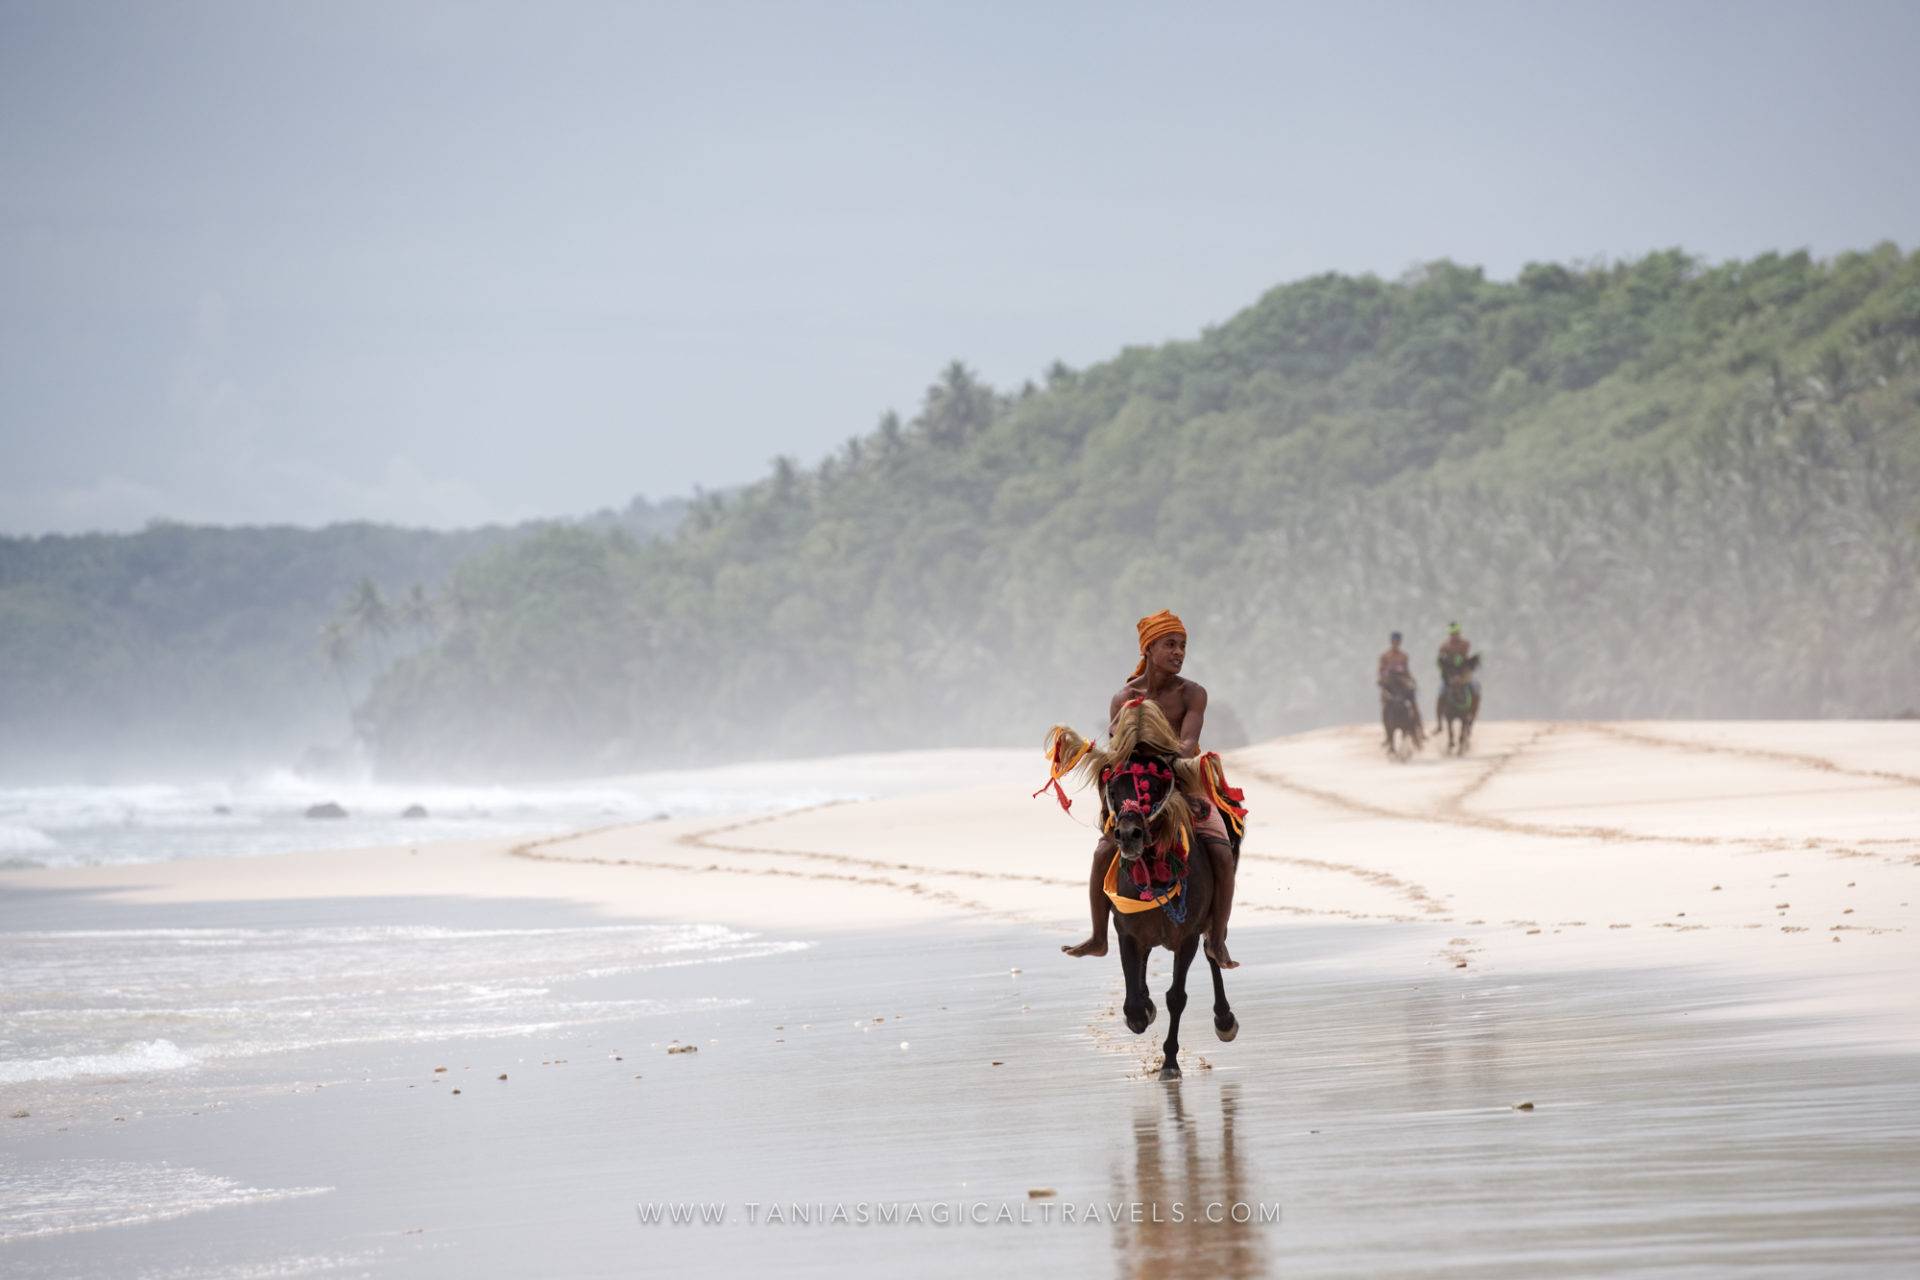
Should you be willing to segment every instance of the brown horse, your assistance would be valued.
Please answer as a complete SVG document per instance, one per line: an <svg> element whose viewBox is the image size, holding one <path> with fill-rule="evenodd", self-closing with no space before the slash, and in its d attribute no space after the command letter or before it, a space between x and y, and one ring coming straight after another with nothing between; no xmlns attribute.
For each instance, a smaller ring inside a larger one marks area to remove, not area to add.
<svg viewBox="0 0 1920 1280"><path fill-rule="evenodd" d="M1481 654L1474 654L1449 669L1436 706L1436 720L1445 726L1448 738L1446 750L1449 754L1464 755L1468 750L1471 732L1481 706L1480 692L1473 686L1473 676L1479 666ZM1458 728L1458 738L1456 746L1456 724Z"/></svg>
<svg viewBox="0 0 1920 1280"><path fill-rule="evenodd" d="M1175 955L1171 982L1165 994L1170 1018L1160 1079L1179 1078L1179 1026L1187 1001L1187 973L1210 927L1215 885L1209 854L1197 845L1189 796L1219 795L1224 786L1215 756L1178 757L1179 741L1160 708L1149 700L1124 707L1107 746L1098 750L1066 726L1056 726L1047 737L1057 777L1069 767L1100 784L1104 823L1118 849L1107 882L1126 991L1123 1012L1127 1027L1138 1036L1158 1018L1147 987L1146 962L1155 947L1164 947ZM1227 1001L1221 968L1208 956L1214 993L1214 1030L1222 1042L1235 1040L1240 1028ZM1227 822L1236 867L1241 839L1236 821Z"/></svg>
<svg viewBox="0 0 1920 1280"><path fill-rule="evenodd" d="M1419 716L1412 679L1403 673L1396 673L1385 688L1382 704L1382 722L1385 735L1384 747L1389 757L1399 762L1406 762L1417 751L1424 747L1424 733Z"/></svg>

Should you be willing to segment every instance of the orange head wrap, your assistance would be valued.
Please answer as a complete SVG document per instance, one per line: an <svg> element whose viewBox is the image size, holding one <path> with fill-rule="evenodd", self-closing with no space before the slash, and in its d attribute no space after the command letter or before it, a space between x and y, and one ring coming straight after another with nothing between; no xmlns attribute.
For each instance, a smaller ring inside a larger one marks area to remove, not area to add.
<svg viewBox="0 0 1920 1280"><path fill-rule="evenodd" d="M1139 646L1142 657L1129 679L1136 678L1146 670L1146 651L1158 639L1175 634L1186 635L1186 630L1180 618L1168 610L1163 610L1155 614L1140 619L1137 624Z"/></svg>

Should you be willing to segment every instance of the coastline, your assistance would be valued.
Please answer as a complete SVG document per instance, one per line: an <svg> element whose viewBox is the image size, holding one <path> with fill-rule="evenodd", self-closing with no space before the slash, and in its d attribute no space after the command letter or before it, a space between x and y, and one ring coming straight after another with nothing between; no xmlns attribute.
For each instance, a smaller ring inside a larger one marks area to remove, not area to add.
<svg viewBox="0 0 1920 1280"><path fill-rule="evenodd" d="M1913 969L1920 947L1920 728L1900 722L1606 724L1495 722L1482 726L1470 757L1387 765L1368 727L1323 730L1228 753L1228 770L1252 808L1235 913L1236 927L1303 921L1447 925L1455 931L1432 959L1476 968L1699 964L1857 984L1850 1000L1874 1033L1920 1044L1920 994L1875 979ZM624 918L857 932L933 921L1031 927L1068 942L1082 935L1093 799L1079 798L1071 815L1027 794L1044 773L1036 752L917 752L848 762L850 771L885 765L893 795L730 819L689 818L614 825L556 836L96 867L0 871L0 893L55 889L135 904L439 895L549 899Z"/></svg>
<svg viewBox="0 0 1920 1280"><path fill-rule="evenodd" d="M1185 1080L1154 1081L1163 1020L1136 1040L1116 1018L1117 961L1069 961L1055 949L1083 929L1088 831L1032 790L1038 753L967 753L967 787L944 752L893 764L938 788L773 815L658 821L548 838L0 873L0 945L122 950L123 973L219 944L270 1003L298 994L301 965L361 966L390 994L326 1043L22 1086L0 1182L15 1194L173 1204L172 1211L70 1224L42 1214L0 1244L23 1276L494 1273L630 1274L635 1265L959 1274L999 1260L1119 1274L1539 1274L1544 1270L1665 1271L1742 1259L1787 1273L1880 1271L1914 1248L1920 1144L1913 885L1920 877L1920 732L1903 725L1486 725L1471 758L1387 765L1366 729L1327 730L1231 753L1227 768L1253 807L1228 990L1246 1034L1224 1046L1209 1034L1203 975L1185 1025ZM747 1222L747 1205L961 1205L961 1220L935 1225ZM1140 1221L1030 1222L1037 1204L1151 1206ZM730 1205L725 1224L646 1225L638 1207L674 1201ZM1280 1205L1272 1224L1169 1221L1210 1201ZM441 981L480 991L465 1019L437 1027ZM291 957L268 974L245 973L248 957ZM976 1202L1013 1223L965 1221Z"/></svg>

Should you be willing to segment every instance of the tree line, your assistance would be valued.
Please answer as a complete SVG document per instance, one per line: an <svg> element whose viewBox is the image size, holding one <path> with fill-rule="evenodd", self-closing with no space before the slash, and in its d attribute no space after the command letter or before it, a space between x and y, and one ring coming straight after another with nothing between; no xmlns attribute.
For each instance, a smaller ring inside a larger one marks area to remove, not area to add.
<svg viewBox="0 0 1920 1280"><path fill-rule="evenodd" d="M780 456L760 483L694 499L673 537L643 541L618 530L553 528L463 562L432 600L438 632L382 672L355 718L383 769L424 774L570 772L725 757L953 743L1023 743L1060 718L1092 723L1131 664L1132 619L1168 605L1191 627L1190 673L1212 689L1221 727L1258 736L1372 715L1371 658L1396 628L1420 651L1455 617L1485 651L1489 716L1882 716L1920 703L1909 656L1920 631L1920 258L1887 245L1823 262L1798 252L1712 266L1675 249L1624 263L1530 265L1510 282L1443 261L1391 281L1331 274L1282 286L1196 340L1132 349L1082 371L1059 364L1014 391L989 387L957 360L939 374L910 418L892 411L814 466Z"/></svg>

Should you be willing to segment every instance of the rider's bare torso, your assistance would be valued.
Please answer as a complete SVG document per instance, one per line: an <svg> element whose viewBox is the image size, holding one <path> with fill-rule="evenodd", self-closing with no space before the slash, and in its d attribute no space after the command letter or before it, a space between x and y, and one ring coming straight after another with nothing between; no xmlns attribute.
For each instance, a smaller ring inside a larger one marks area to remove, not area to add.
<svg viewBox="0 0 1920 1280"><path fill-rule="evenodd" d="M1126 703L1138 698L1147 698L1159 706L1180 737L1182 754L1190 757L1199 753L1198 740L1203 727L1207 698L1206 690L1197 683L1176 675L1152 688L1156 672L1150 670L1132 679L1113 696L1109 709L1109 725L1113 723Z"/></svg>

